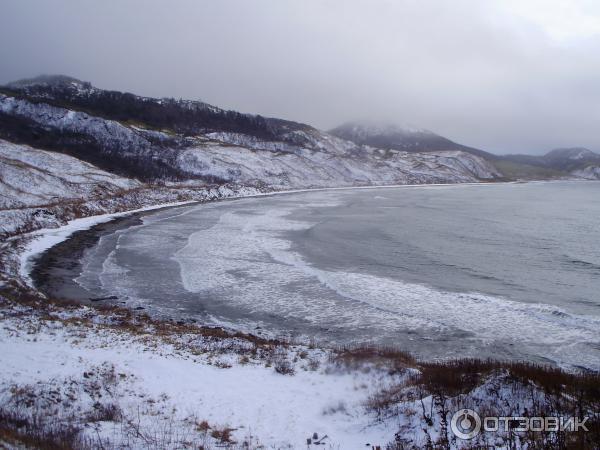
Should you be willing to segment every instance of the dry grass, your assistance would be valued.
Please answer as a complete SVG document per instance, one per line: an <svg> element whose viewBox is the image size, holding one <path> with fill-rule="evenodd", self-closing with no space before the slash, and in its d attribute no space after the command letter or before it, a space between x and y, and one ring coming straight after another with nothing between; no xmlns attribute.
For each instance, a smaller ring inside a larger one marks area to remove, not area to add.
<svg viewBox="0 0 600 450"><path fill-rule="evenodd" d="M400 383L382 389L371 395L365 403L365 408L381 420L405 414L407 404L416 409L422 427L427 437L430 427L441 429L437 441L431 440L425 447L443 449L450 448L449 440L453 435L448 429L448 422L454 412L463 408L474 409L484 416L573 417L588 418L586 425L589 431L547 433L535 432L515 434L510 432L502 437L510 448L553 449L595 449L600 441L600 373L583 372L579 373L567 372L559 368L528 363L487 360L466 359L433 363L421 362L417 364L418 370L412 372ZM388 448L393 449L418 448L400 432ZM484 398L471 394L483 386L487 386ZM476 447L482 442L473 443ZM506 397L507 390L511 394Z"/></svg>
<svg viewBox="0 0 600 450"><path fill-rule="evenodd" d="M520 362L468 359L429 363L420 362L418 366L420 372L414 376L413 383L421 385L433 394L439 392L451 396L467 393L477 386L482 384L485 378L495 371L506 371L511 379L525 383L532 383L544 392L551 395L571 395L600 408L600 373L594 372L567 372L557 367Z"/></svg>
<svg viewBox="0 0 600 450"><path fill-rule="evenodd" d="M415 359L411 354L392 347L364 345L362 346L350 346L338 347L332 354L331 362L340 366L351 369L358 369L368 365L384 369L392 373L398 373L403 371L407 368L415 367L416 363Z"/></svg>

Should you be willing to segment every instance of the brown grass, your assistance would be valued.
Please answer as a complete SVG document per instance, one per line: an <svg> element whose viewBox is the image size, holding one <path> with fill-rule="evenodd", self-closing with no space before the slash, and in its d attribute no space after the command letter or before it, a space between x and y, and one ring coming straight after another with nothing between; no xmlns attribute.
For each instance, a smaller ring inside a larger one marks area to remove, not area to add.
<svg viewBox="0 0 600 450"><path fill-rule="evenodd" d="M414 357L409 353L396 348L383 346L362 345L360 346L346 346L337 348L332 355L332 362L339 365L352 369L360 368L361 366L370 365L386 368L391 373L399 372L409 367L415 367L416 361Z"/></svg>

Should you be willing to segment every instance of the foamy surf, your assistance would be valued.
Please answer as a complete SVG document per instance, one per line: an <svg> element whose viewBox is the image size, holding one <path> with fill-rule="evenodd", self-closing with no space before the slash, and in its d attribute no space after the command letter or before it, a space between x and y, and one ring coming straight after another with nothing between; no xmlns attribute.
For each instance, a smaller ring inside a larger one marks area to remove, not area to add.
<svg viewBox="0 0 600 450"><path fill-rule="evenodd" d="M581 355L569 356L571 346L586 343L592 345L599 341L600 319L573 315L553 305L524 303L477 293L460 293L440 291L427 286L359 273L322 270L306 262L301 255L293 251L291 242L281 236L287 231L309 229L312 223L289 220L290 209L273 209L251 217L230 212L223 215L214 227L191 234L187 245L173 256L180 266L183 284L191 293L213 292L225 301L238 307L282 318L300 318L313 324L352 329L371 328L389 336L398 331L431 334L463 332L472 339L487 343L496 342L525 347L545 348L543 356L569 363L581 362ZM589 357L588 363L593 363L600 355L596 354Z"/></svg>
<svg viewBox="0 0 600 450"><path fill-rule="evenodd" d="M272 332L306 336L335 343L366 342L396 345L426 358L463 357L492 357L549 361L600 369L600 317L596 314L580 314L577 308L593 311L598 306L584 291L570 303L547 302L519 278L519 272L493 271L484 259L480 265L460 258L453 260L438 259L432 248L411 247L410 221L432 216L432 222L419 223L419 244L438 228L440 243L451 242L463 247L473 241L480 247L486 245L501 258L517 250L519 258L530 257L532 276L537 269L543 283L552 283L556 267L541 267L549 258L535 254L558 246L551 236L529 237L511 225L503 231L501 217L481 212L470 234L464 232L458 200L475 189L385 190L385 197L364 190L308 193L191 207L175 212L163 212L144 218L144 224L119 232L118 241L108 236L102 243L103 251L89 257L103 260L101 269L97 262L89 266L88 280L99 280L105 291L167 313L224 323L250 330L258 327ZM473 282L494 291L511 292L511 297L472 290ZM507 247L503 233L518 233L515 248ZM589 276L589 271L577 270L575 276ZM442 203L451 201L448 211L440 210ZM436 216L444 219L443 228L437 227ZM415 274L428 282L411 282ZM458 288L441 289L442 282ZM485 189L492 193L505 187Z"/></svg>

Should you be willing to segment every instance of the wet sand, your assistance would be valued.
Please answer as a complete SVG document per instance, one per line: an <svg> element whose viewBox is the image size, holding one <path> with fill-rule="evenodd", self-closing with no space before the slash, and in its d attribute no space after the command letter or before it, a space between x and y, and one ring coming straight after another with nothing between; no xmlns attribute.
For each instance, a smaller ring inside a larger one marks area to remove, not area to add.
<svg viewBox="0 0 600 450"><path fill-rule="evenodd" d="M96 245L101 237L129 227L142 224L142 217L149 214L154 213L159 210L146 211L123 217L118 217L108 222L98 224L88 229L75 232L70 237L40 254L33 262L30 275L35 287L48 296L58 300L73 301L84 303L110 302L115 303L120 303L118 297L93 298L89 292L82 288L73 280L82 273L82 265L81 260L86 250Z"/></svg>

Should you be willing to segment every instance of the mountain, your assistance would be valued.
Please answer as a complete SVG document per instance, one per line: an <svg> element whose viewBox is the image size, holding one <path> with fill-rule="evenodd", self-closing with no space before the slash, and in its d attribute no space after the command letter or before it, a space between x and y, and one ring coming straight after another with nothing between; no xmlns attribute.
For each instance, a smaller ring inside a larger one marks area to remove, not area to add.
<svg viewBox="0 0 600 450"><path fill-rule="evenodd" d="M333 135L360 145L365 145L385 149L394 149L409 152L434 152L444 150L449 150L465 152L481 157L492 163L508 179L549 179L562 178L570 176L588 179L600 179L600 155L595 153L588 149L579 147L555 149L542 156L516 154L504 155L496 155L459 144L428 130L411 127L403 127L392 124L381 124L369 122L349 122L328 131Z"/></svg>
<svg viewBox="0 0 600 450"><path fill-rule="evenodd" d="M600 166L600 155L588 149L579 147L572 148L561 148L553 150L541 156L527 155L505 155L503 159L523 164L571 173L571 172L585 169L591 166Z"/></svg>
<svg viewBox="0 0 600 450"><path fill-rule="evenodd" d="M167 128L183 134L192 134L222 131L243 133L266 139L278 139L296 144L305 143L294 138L294 131L310 131L312 127L294 122L277 119L268 119L258 115L244 114L234 111L227 111L200 101L178 100L171 98L155 99L122 92L97 89L88 82L84 82L71 77L61 75L46 76L8 83L4 88L34 101L41 101L57 106L86 111L103 118L121 121L138 121L155 128Z"/></svg>
<svg viewBox="0 0 600 450"><path fill-rule="evenodd" d="M421 176L417 169L412 176L410 167L426 167L432 157L404 157L397 152L379 154L376 150L334 137L305 124L224 110L199 101L151 98L95 88L89 83L64 76L44 76L12 83L0 88L0 137L14 142L66 153L96 165L104 170L149 181L156 179L179 180L202 177L207 182L250 181L243 176L246 171L234 164L236 157L246 164L249 157L254 162L262 158L268 160L255 167L256 181L272 182L273 176L278 176L280 184L297 187L403 182L421 182L444 179L445 175ZM492 167L468 175L475 178L496 178L500 175ZM203 158L213 151L217 158L227 156L214 168ZM303 172L296 181L291 181L293 168ZM257 151L269 152L257 158Z"/></svg>
<svg viewBox="0 0 600 450"><path fill-rule="evenodd" d="M70 218L167 202L222 197L242 192L350 186L472 182L501 179L502 175L490 162L474 154L452 149L419 153L377 148L348 141L300 123L225 110L199 101L158 99L99 89L86 82L64 76L45 76L11 83L0 88L0 220L5 234L36 228L42 223L62 223Z"/></svg>
<svg viewBox="0 0 600 450"><path fill-rule="evenodd" d="M492 161L497 159L496 155L480 150L459 144L428 130L409 127L403 127L393 124L381 124L364 121L360 122L356 121L343 124L329 131L333 135L360 145L367 145L379 148L400 150L410 152L453 151L462 151L482 157Z"/></svg>

